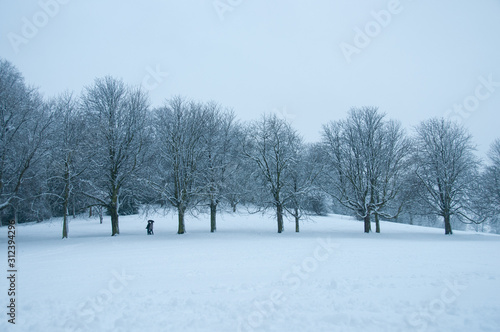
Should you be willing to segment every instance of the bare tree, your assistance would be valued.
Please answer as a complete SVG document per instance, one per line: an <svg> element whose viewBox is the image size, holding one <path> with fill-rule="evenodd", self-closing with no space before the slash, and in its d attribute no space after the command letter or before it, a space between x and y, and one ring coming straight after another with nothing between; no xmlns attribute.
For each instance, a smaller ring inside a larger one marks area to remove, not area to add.
<svg viewBox="0 0 500 332"><path fill-rule="evenodd" d="M474 149L471 136L464 128L453 122L443 119L431 119L421 123L417 128L415 155L415 160L417 167L416 174L425 188L425 193L422 197L427 204L431 207L434 214L444 218L445 234L452 234L451 217L455 216L462 221L471 222L475 220L471 216L470 197L474 194L470 191L477 179L478 160L473 153Z"/></svg>
<svg viewBox="0 0 500 332"><path fill-rule="evenodd" d="M498 222L500 215L500 139L496 139L493 143L490 148L488 155L489 163L485 168L480 176L479 188L477 188L475 199L475 208L480 211L480 215L491 224L493 225Z"/></svg>
<svg viewBox="0 0 500 332"><path fill-rule="evenodd" d="M294 156L293 161L290 166L288 174L289 178L289 185L284 187L284 195L286 204L284 206L286 211L294 218L295 224L295 232L300 232L300 221L304 214L304 208L307 204L306 200L311 198L310 196L316 188L314 184L316 179L323 169L322 165L313 150L313 146L308 146L304 144L296 144L291 147L291 152Z"/></svg>
<svg viewBox="0 0 500 332"><path fill-rule="evenodd" d="M243 148L243 152L246 157L252 161L256 169L255 174L261 196L258 203L264 208L274 207L276 211L277 222L278 226L278 233L283 232L284 228L283 219L285 206L293 196L286 193L286 186L292 186L291 170L296 166L297 160L297 147L302 144L302 140L290 124L274 115L264 115L261 120L252 124L248 129Z"/></svg>
<svg viewBox="0 0 500 332"><path fill-rule="evenodd" d="M13 206L24 199L19 194L22 187L27 185L29 178L38 175L33 170L44 157L47 150L47 137L53 118L47 106L43 101L36 89L27 87L22 76L18 70L6 60L0 59L0 211Z"/></svg>
<svg viewBox="0 0 500 332"><path fill-rule="evenodd" d="M236 148L236 152L233 157L232 171L227 174L226 183L226 189L225 198L232 208L233 213L237 212L237 207L240 203L243 204L251 203L254 190L256 186L250 179L252 179L254 174L254 169L255 169L253 161L245 157L243 153L241 153L244 142L245 130L246 130L245 126L236 125L233 129Z"/></svg>
<svg viewBox="0 0 500 332"><path fill-rule="evenodd" d="M500 139L497 139L492 145L489 152L489 158L492 164L486 169L487 178L489 178L488 184L486 192L487 192L490 198L489 202L490 202L493 209L496 214L500 214Z"/></svg>
<svg viewBox="0 0 500 332"><path fill-rule="evenodd" d="M84 146L89 142L89 138L86 134L87 129L87 124L81 110L78 106L77 102L71 93L66 92L62 94L53 101L52 106L54 110L55 118L55 125L53 129L53 133L51 153L51 168L53 171L51 178L52 188L57 196L62 202L63 226L62 233L62 238L68 238L69 224L68 218L70 202L78 185L78 180L88 166L83 152L92 150Z"/></svg>
<svg viewBox="0 0 500 332"><path fill-rule="evenodd" d="M161 199L167 202L177 209L178 215L178 235L186 232L184 217L187 210L198 205L201 199L201 186L202 182L200 168L205 154L203 142L205 130L206 109L200 104L188 101L179 96L168 100L165 106L158 108L155 112L155 132L158 148L158 152L156 161L157 173L150 180L151 187L160 195Z"/></svg>
<svg viewBox="0 0 500 332"><path fill-rule="evenodd" d="M371 182L371 187L373 191L373 208L376 226L376 232L380 234L380 225L379 218L380 216L387 219L393 219L398 217L402 210L405 203L397 198L401 195L405 185L404 181L409 171L411 152L411 141L406 135L399 122L390 120L383 123L382 136L381 144L377 147L380 149L377 153L375 166L373 170Z"/></svg>
<svg viewBox="0 0 500 332"><path fill-rule="evenodd" d="M489 152L489 157L491 165L487 167L485 173L487 181L486 182L485 192L488 196L488 199L486 200L490 206L492 211L497 215L500 215L500 139L497 139L492 145Z"/></svg>
<svg viewBox="0 0 500 332"><path fill-rule="evenodd" d="M351 108L348 118L342 121L333 122L323 127L323 142L327 157L327 167L331 170L324 173L329 177L323 186L324 190L341 204L354 212L356 216L364 220L364 231L367 233L371 231L371 215L375 215L376 232L380 232L379 215L388 218L395 218L401 210L401 206L391 213L387 208L393 203L401 189L402 184L401 180L409 150L409 143L398 123L384 120L385 114L379 113L376 107Z"/></svg>
<svg viewBox="0 0 500 332"><path fill-rule="evenodd" d="M201 194L207 198L210 209L210 228L211 232L216 232L216 218L217 208L220 202L225 199L232 192L229 187L232 174L238 170L238 150L235 127L234 121L235 117L233 112L225 112L221 110L220 106L215 103L209 103L205 105L206 113L205 127L202 141L204 154L201 167L202 186L202 190Z"/></svg>
<svg viewBox="0 0 500 332"><path fill-rule="evenodd" d="M86 183L86 195L97 203L106 208L111 216L112 236L119 234L119 215L122 198L123 190L136 174L144 159L145 151L143 144L147 133L147 115L149 104L147 95L141 90L128 87L121 81L108 76L94 81L94 85L86 88L82 100L82 104L86 113L86 119L92 123L94 129L92 134L94 138L93 145L94 152Z"/></svg>

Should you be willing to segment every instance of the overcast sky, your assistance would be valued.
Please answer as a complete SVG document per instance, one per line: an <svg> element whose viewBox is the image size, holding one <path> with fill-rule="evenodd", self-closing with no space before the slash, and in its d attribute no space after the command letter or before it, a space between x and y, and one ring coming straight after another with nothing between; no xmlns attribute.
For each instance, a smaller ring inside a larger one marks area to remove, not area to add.
<svg viewBox="0 0 500 332"><path fill-rule="evenodd" d="M32 1L0 0L0 56L12 62L23 74L28 82L38 87L48 98L69 89L78 94L97 77L112 75L132 85L142 85L149 90L154 107L175 94L202 101L214 100L235 111L241 120L257 119L264 112L275 112L291 121L306 141L319 141L322 124L345 117L351 106L376 106L391 118L400 120L409 131L422 120L442 115L462 122L472 133L482 157L500 133L500 0L448 0L444 1L416 0L385 1L225 0L104 1L50 0Z"/></svg>

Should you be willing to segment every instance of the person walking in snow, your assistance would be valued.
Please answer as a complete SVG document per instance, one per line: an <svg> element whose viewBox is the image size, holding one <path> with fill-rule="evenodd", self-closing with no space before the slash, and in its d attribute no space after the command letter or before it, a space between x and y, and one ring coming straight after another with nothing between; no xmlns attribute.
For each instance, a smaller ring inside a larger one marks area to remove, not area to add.
<svg viewBox="0 0 500 332"><path fill-rule="evenodd" d="M154 235L153 229L153 225L154 221L152 220L148 220L148 223L146 227L147 231L147 235Z"/></svg>

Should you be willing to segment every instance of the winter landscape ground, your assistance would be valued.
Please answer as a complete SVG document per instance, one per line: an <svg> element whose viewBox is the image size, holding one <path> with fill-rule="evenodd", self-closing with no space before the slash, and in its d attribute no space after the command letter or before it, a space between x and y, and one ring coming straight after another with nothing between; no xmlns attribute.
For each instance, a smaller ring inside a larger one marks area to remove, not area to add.
<svg viewBox="0 0 500 332"><path fill-rule="evenodd" d="M209 233L208 216L188 217L186 234L177 236L175 215L124 216L120 220L120 235L112 238L109 220L100 225L98 219L78 218L70 222L70 239L61 240L61 222L58 218L46 223L16 225L17 281L17 313L15 325L8 324L6 314L8 279L2 278L1 302L3 309L0 331L320 331L500 331L500 267L498 257L500 250L500 236L457 231L453 236L444 236L443 230L383 222L381 234L363 234L363 224L344 216L315 217L303 223L301 233L294 233L293 223L285 224L285 233L277 234L273 216L226 214L219 218L217 233ZM155 219L155 236L147 236L145 227L147 218ZM6 266L7 228L2 226L1 245Z"/></svg>

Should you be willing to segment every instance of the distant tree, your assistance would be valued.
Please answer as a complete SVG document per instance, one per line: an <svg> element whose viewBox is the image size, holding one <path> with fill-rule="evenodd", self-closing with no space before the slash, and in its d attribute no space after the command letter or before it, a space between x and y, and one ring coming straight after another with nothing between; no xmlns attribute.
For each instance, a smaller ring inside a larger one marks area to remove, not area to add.
<svg viewBox="0 0 500 332"><path fill-rule="evenodd" d="M451 217L456 216L459 220L467 222L475 220L471 217L471 200L473 184L478 181L477 172L479 163L473 153L474 149L471 136L463 127L453 122L443 119L432 119L422 122L417 128L417 133L415 151L416 175L426 189L422 198L436 215L444 218L445 234L452 234Z"/></svg>
<svg viewBox="0 0 500 332"><path fill-rule="evenodd" d="M237 151L233 157L233 167L235 167L232 172L228 173L228 177L226 178L227 184L227 190L225 197L227 201L232 209L233 213L237 212L237 207L240 203L246 205L254 203L253 198L258 187L254 182L249 179L254 179L255 171L255 166L253 161L245 157L242 151L244 144L246 127L238 125L234 129L235 133L234 134L236 147Z"/></svg>
<svg viewBox="0 0 500 332"><path fill-rule="evenodd" d="M82 98L82 103L85 113L86 120L94 126L91 134L93 151L89 170L86 174L85 189L85 195L101 206L105 207L111 216L112 236L119 234L119 214L123 196L123 191L127 186L134 179L144 160L146 151L144 144L148 130L147 123L149 104L148 97L145 92L139 89L128 87L120 80L108 76L95 80L93 85L86 88Z"/></svg>
<svg viewBox="0 0 500 332"><path fill-rule="evenodd" d="M26 86L23 75L9 62L0 58L0 212L10 207L15 210L16 205L28 198L20 194L22 189L28 189L31 180L35 180L40 170L39 166L46 156L47 150L47 137L53 121L52 115L36 89ZM33 193L33 190L26 190L25 194Z"/></svg>
<svg viewBox="0 0 500 332"><path fill-rule="evenodd" d="M480 184L476 192L477 193L475 203L476 208L480 210L481 216L488 220L491 225L498 224L498 220L500 219L500 139L496 139L493 143L490 148L488 155L489 163L482 172L480 178Z"/></svg>
<svg viewBox="0 0 500 332"><path fill-rule="evenodd" d="M260 121L255 122L249 126L243 146L243 154L254 164L255 170L255 178L250 180L258 184L259 198L258 205L264 208L275 207L279 234L284 231L284 227L283 219L285 207L294 196L289 194L294 191L286 188L293 188L292 171L297 165L298 150L302 142L300 137L290 124L274 115L264 115Z"/></svg>
<svg viewBox="0 0 500 332"><path fill-rule="evenodd" d="M486 181L486 192L489 199L487 200L492 210L496 215L500 215L500 139L497 139L492 145L489 152L489 157L491 165L487 167L485 174L488 181Z"/></svg>
<svg viewBox="0 0 500 332"><path fill-rule="evenodd" d="M426 189L425 187L416 174L416 165L412 164L408 168L405 176L403 180L404 186L398 198L398 204L401 204L402 210L401 218L397 220L402 222L419 225L424 220L435 219L435 216L426 201L421 198L426 194Z"/></svg>
<svg viewBox="0 0 500 332"><path fill-rule="evenodd" d="M201 202L201 196L202 176L201 171L202 163L206 155L203 142L206 129L207 110L202 104L189 101L178 96L167 101L165 105L155 110L155 139L157 143L157 157L155 161L156 173L152 174L149 182L162 201L166 201L178 210L178 235L186 232L184 219L186 211L195 207Z"/></svg>
<svg viewBox="0 0 500 332"><path fill-rule="evenodd" d="M298 142L292 146L291 152L294 156L288 171L288 178L289 185L285 186L283 191L286 204L284 205L285 209L294 219L296 232L300 232L300 219L303 217L305 208L308 204L307 200L311 198L316 188L314 184L316 179L323 168L314 152L313 146L308 146Z"/></svg>
<svg viewBox="0 0 500 332"><path fill-rule="evenodd" d="M401 210L401 205L394 208L394 203L402 188L402 179L409 153L410 144L398 123L384 120L385 115L381 113L374 107L352 108L347 119L330 123L323 128L323 143L327 157L326 164L328 180L323 185L324 190L345 207L353 211L356 216L364 220L364 231L367 233L371 231L370 218L374 214L376 225L376 233L380 232L379 215L388 218L396 218Z"/></svg>
<svg viewBox="0 0 500 332"><path fill-rule="evenodd" d="M240 158L236 162L236 168L234 172L230 174L227 179L227 192L225 197L230 206L233 213L237 212L237 207L242 201L246 203L246 199L249 195L248 196L248 192L251 187L246 181L248 180L248 173L246 173L245 164Z"/></svg>

